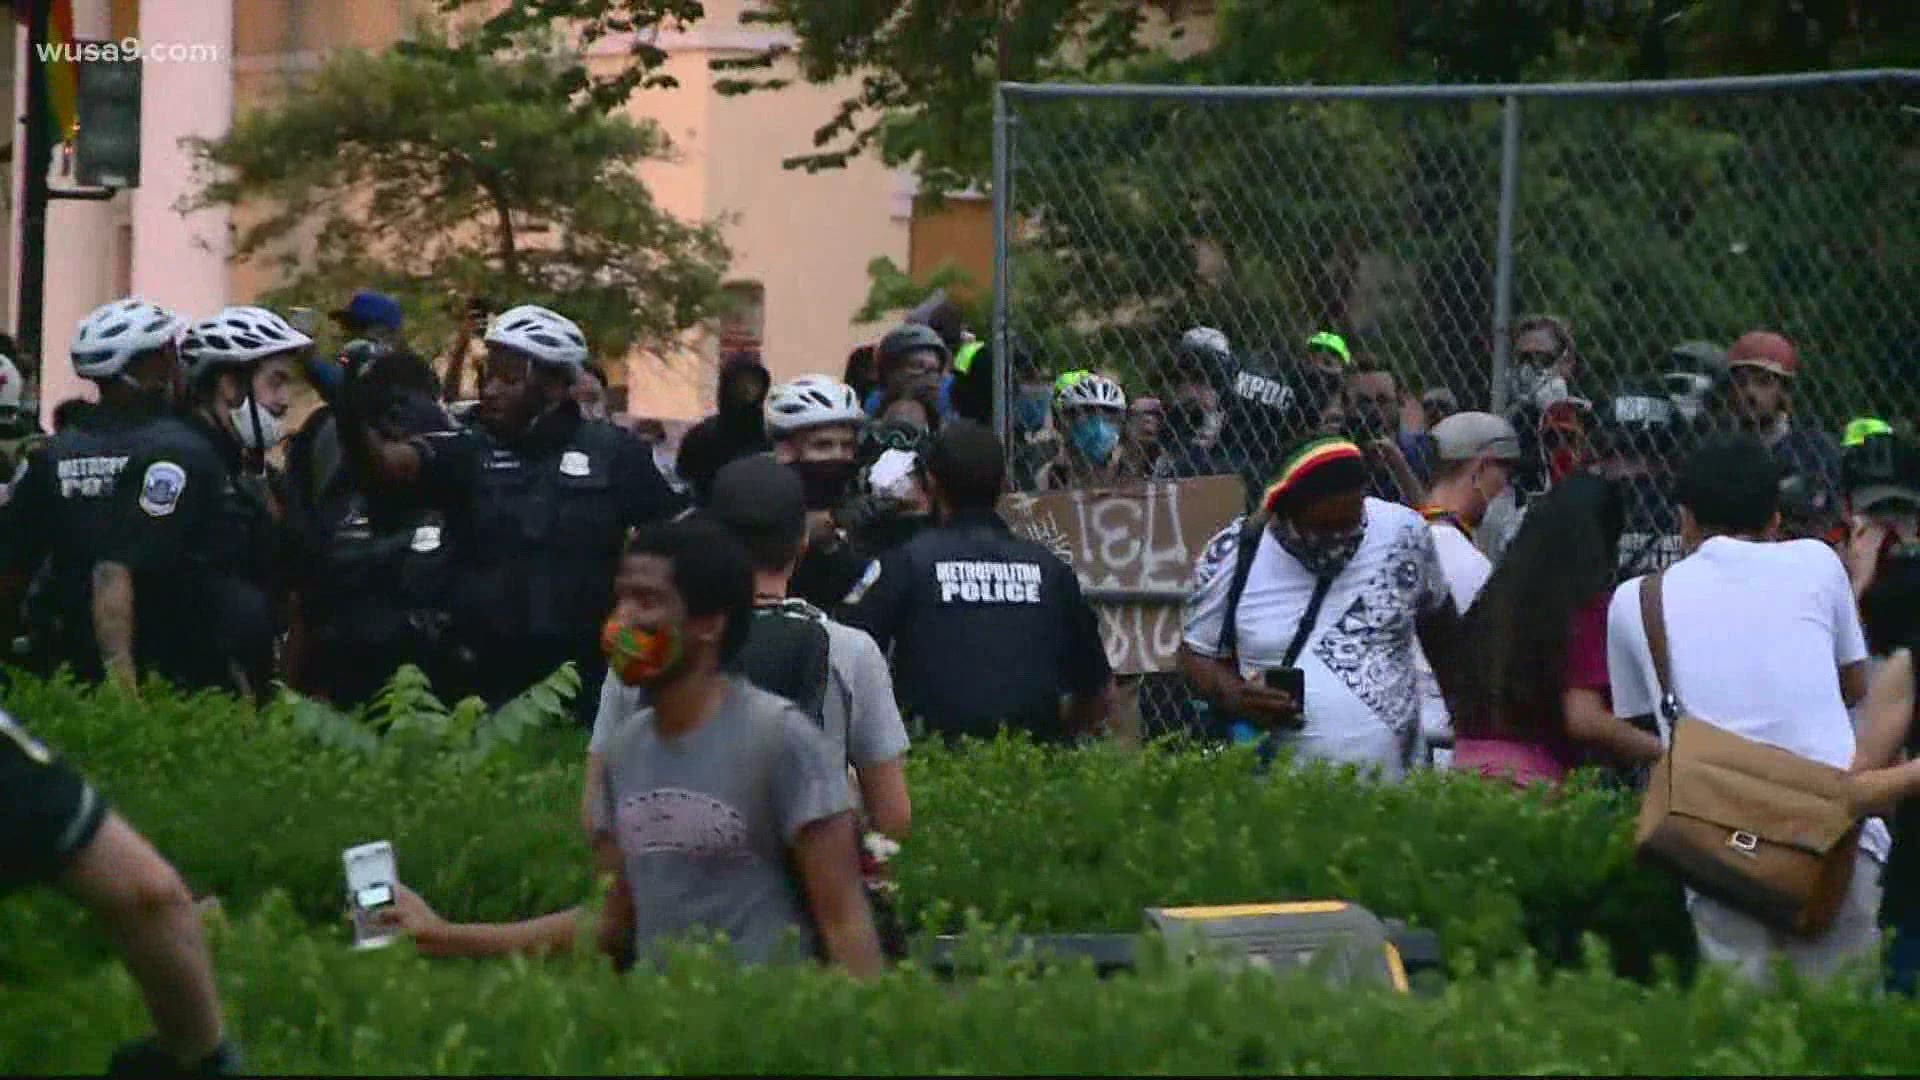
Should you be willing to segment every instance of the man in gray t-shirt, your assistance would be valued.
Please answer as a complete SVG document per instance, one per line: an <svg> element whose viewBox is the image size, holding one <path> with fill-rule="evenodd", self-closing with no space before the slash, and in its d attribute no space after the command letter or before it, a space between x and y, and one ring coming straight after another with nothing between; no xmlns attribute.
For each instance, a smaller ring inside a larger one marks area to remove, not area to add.
<svg viewBox="0 0 1920 1080"><path fill-rule="evenodd" d="M747 641L753 600L753 574L746 550L725 529L697 518L643 529L630 541L614 584L615 608L601 638L611 672L621 685L645 690L648 707L625 715L619 691L605 692L586 802L588 825L618 878L598 928L603 946L636 959L656 957L665 941L699 930L726 934L743 962L821 956L861 976L882 968L880 945L861 881L858 841L844 756L796 706L725 672Z"/></svg>
<svg viewBox="0 0 1920 1080"><path fill-rule="evenodd" d="M789 853L803 827L853 808L842 761L815 726L790 703L731 676L711 718L686 734L670 738L657 730L651 708L625 719L603 745L606 778L599 825L609 830L622 857L633 900L635 952L645 956L652 944L699 927L727 933L744 962L775 961L790 929L799 931L800 956L814 956L818 941Z"/></svg>

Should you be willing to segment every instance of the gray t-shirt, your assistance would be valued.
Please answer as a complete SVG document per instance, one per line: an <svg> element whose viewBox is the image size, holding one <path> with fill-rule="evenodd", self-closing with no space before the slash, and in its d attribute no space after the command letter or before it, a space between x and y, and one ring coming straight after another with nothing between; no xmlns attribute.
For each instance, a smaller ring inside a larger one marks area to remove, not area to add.
<svg viewBox="0 0 1920 1080"><path fill-rule="evenodd" d="M609 828L623 856L634 903L636 953L644 958L663 942L698 928L725 933L744 963L812 957L817 940L791 860L791 847L804 826L852 809L842 758L804 714L783 699L729 676L727 691L714 715L692 731L672 738L658 733L650 707L611 729L599 751L605 758L606 790L595 824ZM799 931L798 953L786 953L789 931Z"/></svg>
<svg viewBox="0 0 1920 1080"><path fill-rule="evenodd" d="M897 704L886 658L868 633L822 616L828 635L828 687L822 707L822 725L841 760L859 768L896 760L909 749L909 738ZM604 682L588 752L601 753L614 728L644 709L642 690L622 684L611 672Z"/></svg>
<svg viewBox="0 0 1920 1080"><path fill-rule="evenodd" d="M826 735L838 745L843 759L858 768L895 760L908 750L909 738L898 707L887 661L872 637L864 631L828 618L825 622L829 640L829 685L822 712Z"/></svg>

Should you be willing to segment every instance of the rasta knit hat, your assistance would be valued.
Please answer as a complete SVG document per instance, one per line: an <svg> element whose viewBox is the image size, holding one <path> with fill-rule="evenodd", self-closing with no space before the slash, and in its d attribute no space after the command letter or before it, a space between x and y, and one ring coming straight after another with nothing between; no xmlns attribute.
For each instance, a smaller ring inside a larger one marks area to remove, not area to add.
<svg viewBox="0 0 1920 1080"><path fill-rule="evenodd" d="M1328 495L1362 490L1366 485L1368 476L1363 453L1355 443L1344 438L1328 437L1306 443L1287 460L1265 492L1261 503L1268 512L1280 512Z"/></svg>

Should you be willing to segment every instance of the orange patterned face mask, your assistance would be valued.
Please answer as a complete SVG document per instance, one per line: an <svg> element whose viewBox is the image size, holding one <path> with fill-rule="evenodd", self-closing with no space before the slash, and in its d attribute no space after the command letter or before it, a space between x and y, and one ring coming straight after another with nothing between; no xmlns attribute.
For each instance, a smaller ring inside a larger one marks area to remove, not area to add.
<svg viewBox="0 0 1920 1080"><path fill-rule="evenodd" d="M610 669L627 686L645 686L655 684L678 668L685 656L681 636L674 626L652 632L627 625L612 617L604 626L601 635L601 646Z"/></svg>

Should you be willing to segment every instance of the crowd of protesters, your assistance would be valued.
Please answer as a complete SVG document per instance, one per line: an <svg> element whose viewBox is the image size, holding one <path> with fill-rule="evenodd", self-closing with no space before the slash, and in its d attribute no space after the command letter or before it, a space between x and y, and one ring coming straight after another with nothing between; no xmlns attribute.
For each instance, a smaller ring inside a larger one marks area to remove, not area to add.
<svg viewBox="0 0 1920 1080"><path fill-rule="evenodd" d="M1352 764L1389 783L1416 769L1447 768L1498 783L1556 784L1586 766L1631 789L1670 751L1676 685L1691 715L1851 776L1864 818L1848 890L1822 932L1792 939L1713 895L1688 893L1702 952L1762 979L1775 956L1822 974L1876 946L1880 919L1895 927L1895 979L1910 985L1920 954L1912 849L1913 590L1920 585L1920 449L1883 419L1861 418L1839 439L1795 420L1799 351L1782 334L1754 330L1726 348L1683 346L1659 387L1585 399L1571 328L1548 316L1518 323L1499 411L1463 410L1452 388L1411 389L1324 330L1293 351L1237 350L1221 331L1196 326L1168 345L1164 397L1129 397L1122 370L1043 371L1030 357L999 358L946 307L853 353L844 371L778 382L752 353L721 362L714 411L669 448L661 426L609 420L610 380L591 360L587 332L558 311L521 304L485 323L478 405L450 410L434 367L404 345L398 304L364 293L336 315L354 340L333 351L272 310L237 306L195 323L135 297L103 306L77 327L71 359L99 396L22 454L0 511L0 628L23 665L67 668L138 694L142 675L260 696L275 677L343 707L364 703L400 663L419 664L443 690L500 704L568 661L585 679L577 717L593 729L581 821L614 885L598 926L601 945L628 964L693 928L724 931L749 960L772 960L787 940L860 974L897 949L880 865L912 822L903 760L912 739L987 735L1007 727L1066 744L1106 732L1117 693L1095 612L1071 566L999 517L1002 495L1225 475L1243 480L1250 505L1199 552L1186 605L1178 667L1201 716L1190 736L1257 745L1261 756ZM30 751L10 761L42 796L32 864L57 873L106 835L92 789ZM404 887L387 918L439 953L567 948L581 929L577 910L501 927L452 927ZM310 383L326 403L294 431L283 426L290 383ZM1006 443L990 427L997 378L1009 383ZM1650 635L1641 589L1655 587L1663 633Z"/></svg>

